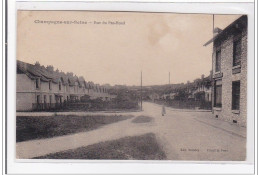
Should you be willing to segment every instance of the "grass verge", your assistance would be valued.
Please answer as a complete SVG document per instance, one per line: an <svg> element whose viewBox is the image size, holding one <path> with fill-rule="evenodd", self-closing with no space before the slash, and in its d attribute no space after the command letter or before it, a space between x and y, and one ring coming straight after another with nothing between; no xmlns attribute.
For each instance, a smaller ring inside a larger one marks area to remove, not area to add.
<svg viewBox="0 0 260 175"><path fill-rule="evenodd" d="M111 115L109 116L102 115L98 116L63 116L33 117L16 117L16 142L18 142L37 139L48 138L70 134L80 132L92 130L102 126L108 124L128 119L134 117L129 115L125 116L119 115Z"/></svg>
<svg viewBox="0 0 260 175"><path fill-rule="evenodd" d="M149 133L144 135L139 136L127 137L112 141L108 141L99 143L92 145L71 150L64 151L43 156L39 157L35 157L35 159L104 159L127 160L166 160L166 155L162 150L157 142L155 135L153 133Z"/></svg>
<svg viewBox="0 0 260 175"><path fill-rule="evenodd" d="M136 117L136 118L132 120L132 123L146 123L151 122L153 118L152 117L144 116L140 116Z"/></svg>

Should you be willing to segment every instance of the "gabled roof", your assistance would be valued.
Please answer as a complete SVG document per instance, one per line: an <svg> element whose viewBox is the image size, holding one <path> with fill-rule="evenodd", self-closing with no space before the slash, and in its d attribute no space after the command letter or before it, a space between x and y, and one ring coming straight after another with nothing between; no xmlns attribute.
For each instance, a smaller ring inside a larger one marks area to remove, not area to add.
<svg viewBox="0 0 260 175"><path fill-rule="evenodd" d="M69 84L68 77L65 75L61 75L61 79L64 85L65 85Z"/></svg>
<svg viewBox="0 0 260 175"><path fill-rule="evenodd" d="M84 86L85 88L86 84L84 77L80 76L78 79L78 81L80 86Z"/></svg>
<svg viewBox="0 0 260 175"><path fill-rule="evenodd" d="M81 76L78 78L79 82L84 82L85 81L84 77Z"/></svg>
<svg viewBox="0 0 260 175"><path fill-rule="evenodd" d="M94 83L89 81L88 83L87 81L87 87L91 89L95 88L94 87Z"/></svg>
<svg viewBox="0 0 260 175"><path fill-rule="evenodd" d="M70 76L68 77L69 85L75 85L76 80L77 81L75 77L74 76Z"/></svg>

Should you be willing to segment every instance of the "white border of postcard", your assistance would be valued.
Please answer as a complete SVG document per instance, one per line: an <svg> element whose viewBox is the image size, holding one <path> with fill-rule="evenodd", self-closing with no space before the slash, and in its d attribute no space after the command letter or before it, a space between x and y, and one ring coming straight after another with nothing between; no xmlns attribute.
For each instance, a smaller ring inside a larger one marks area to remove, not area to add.
<svg viewBox="0 0 260 175"><path fill-rule="evenodd" d="M249 3L221 3L221 0L217 3L209 3L209 1L202 1L208 3L181 3L177 1L177 3L165 3L153 2L155 3L129 1L121 2L107 2L103 1L98 2L90 1L81 2L57 1L53 2L31 1L32 2L10 0L8 3L8 45L7 76L8 82L7 86L8 92L7 96L8 100L7 109L8 118L7 133L7 170L8 174L24 174L34 173L47 174L51 173L68 174L84 174L88 173L93 174L119 173L136 174L153 174L180 173L184 174L197 173L212 173L219 174L223 173L234 174L238 173L245 174L252 174L254 171L254 94L254 54L254 3L247 1ZM158 12L187 13L227 14L248 14L248 95L247 144L247 160L242 162L220 161L131 161L86 160L15 160L15 117L16 71L16 10L70 10L127 11Z"/></svg>

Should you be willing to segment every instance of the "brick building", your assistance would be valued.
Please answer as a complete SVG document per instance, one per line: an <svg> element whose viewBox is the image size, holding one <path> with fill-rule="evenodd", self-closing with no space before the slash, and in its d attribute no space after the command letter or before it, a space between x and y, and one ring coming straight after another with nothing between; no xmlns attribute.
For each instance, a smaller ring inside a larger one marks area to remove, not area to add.
<svg viewBox="0 0 260 175"><path fill-rule="evenodd" d="M73 73L65 73L58 70L54 71L54 68L51 66L47 66L46 68L38 63L34 65L23 62L18 60L17 62L16 99L16 111L31 111L39 108L43 110L54 109L61 106L67 102L73 102L78 100L85 95L89 95L91 99L100 98L104 100L109 100L114 97L114 95L110 95L105 87L96 85L92 82L88 84L83 77L78 77L73 75Z"/></svg>
<svg viewBox="0 0 260 175"><path fill-rule="evenodd" d="M213 56L212 60L213 76L213 90L212 107L214 116L218 118L236 123L242 126L246 126L247 116L247 16L243 15L228 26L222 30L214 30L214 32L218 32L213 38L213 39L207 42L205 46L212 42L213 42Z"/></svg>

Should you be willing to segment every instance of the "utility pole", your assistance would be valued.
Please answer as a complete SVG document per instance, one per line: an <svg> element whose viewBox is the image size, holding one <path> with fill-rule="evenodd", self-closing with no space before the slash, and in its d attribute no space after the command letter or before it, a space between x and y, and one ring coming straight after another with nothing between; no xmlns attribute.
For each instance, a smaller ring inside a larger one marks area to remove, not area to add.
<svg viewBox="0 0 260 175"><path fill-rule="evenodd" d="M213 21L212 28L213 26L213 30L212 33L213 31L213 36L212 41L213 39L212 44L212 71L211 69L212 73L211 82L213 79L212 80L213 74L213 61L214 47L214 33L215 23L214 25L215 21L215 17L213 13L213 19L212 23ZM214 90L214 85L215 84L211 83L212 86L211 91L211 101L212 105L211 103L212 107L213 110L213 108L215 99L212 99L216 97L213 96L215 89ZM215 113L213 111L212 109L212 113Z"/></svg>
<svg viewBox="0 0 260 175"><path fill-rule="evenodd" d="M142 70L141 72L141 111L142 109Z"/></svg>
<svg viewBox="0 0 260 175"><path fill-rule="evenodd" d="M170 71L169 73L169 86L170 84Z"/></svg>

